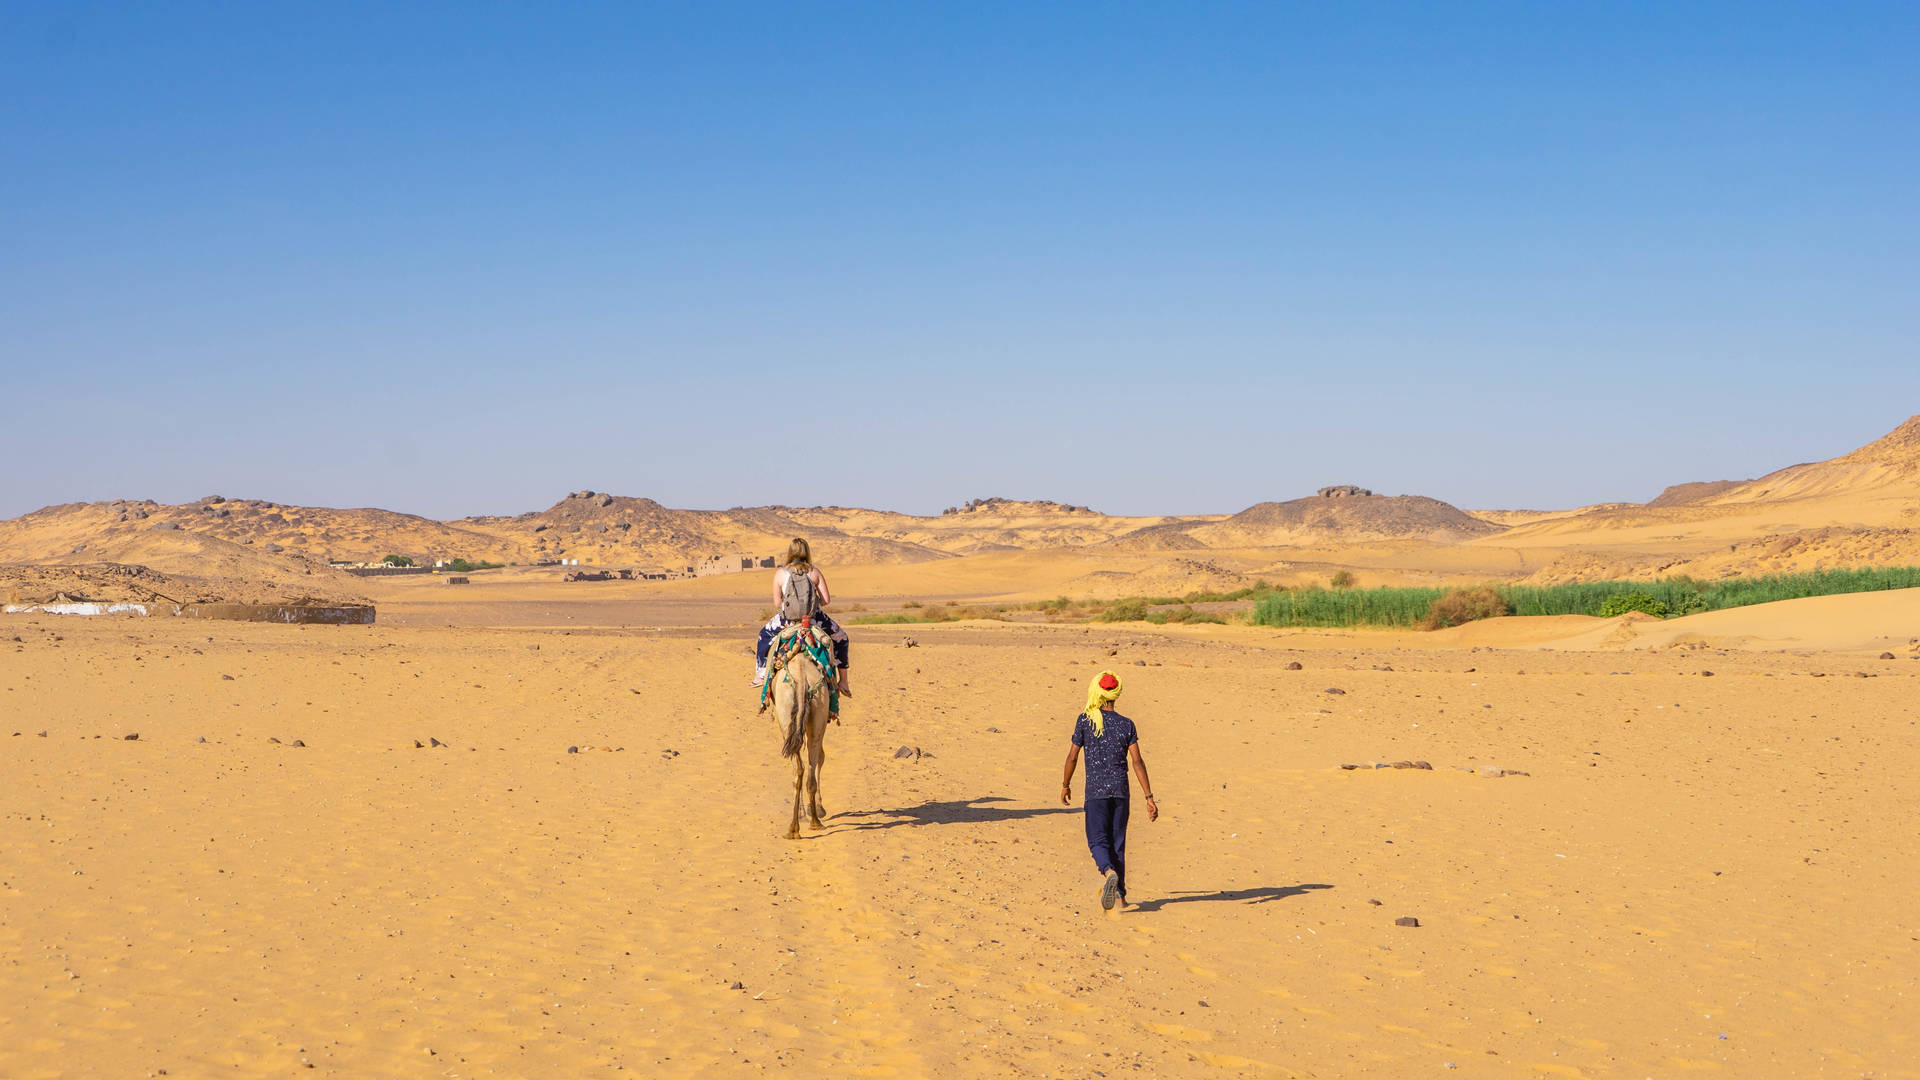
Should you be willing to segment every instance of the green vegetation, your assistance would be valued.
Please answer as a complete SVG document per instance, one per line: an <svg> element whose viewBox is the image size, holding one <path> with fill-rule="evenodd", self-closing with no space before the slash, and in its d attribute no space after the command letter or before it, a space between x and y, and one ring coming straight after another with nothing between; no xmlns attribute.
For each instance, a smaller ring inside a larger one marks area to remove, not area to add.
<svg viewBox="0 0 1920 1080"><path fill-rule="evenodd" d="M1704 582L1679 576L1657 582L1586 582L1550 586L1492 585L1470 590L1388 587L1359 590L1326 590L1315 586L1271 593L1257 602L1249 618L1257 625L1311 627L1441 627L1500 614L1531 615L1581 614L1607 617L1637 610L1662 618L1805 597L1920 587L1920 567L1816 571Z"/></svg>
<svg viewBox="0 0 1920 1080"><path fill-rule="evenodd" d="M1482 619L1509 615L1512 611L1512 604L1492 586L1484 585L1475 588L1452 590L1434 601L1426 616L1418 625L1425 630L1440 629Z"/></svg>
<svg viewBox="0 0 1920 1080"><path fill-rule="evenodd" d="M1662 618L1669 617L1673 610L1668 603L1644 592L1634 591L1613 594L1604 600L1598 613L1599 617L1610 618L1632 612L1639 612Z"/></svg>
<svg viewBox="0 0 1920 1080"><path fill-rule="evenodd" d="M1358 626L1414 627L1427 617L1435 603L1449 592L1441 588L1388 588L1328 590L1316 585L1272 594L1256 603L1249 619L1256 625L1330 628Z"/></svg>
<svg viewBox="0 0 1920 1080"><path fill-rule="evenodd" d="M1280 591L1268 582L1258 581L1252 586L1228 592L1198 591L1179 596L1135 596L1106 601L1089 599L1075 600L1063 595L1050 599L1019 604L957 605L951 601L929 604L910 599L902 604L902 612L864 616L844 620L854 625L889 625L935 623L969 619L1011 621L1023 613L1034 613L1049 622L1101 621L1106 622L1141 621L1156 625L1191 623L1225 623L1221 616L1193 609L1194 604L1234 602L1259 599Z"/></svg>
<svg viewBox="0 0 1920 1080"><path fill-rule="evenodd" d="M407 556L395 554L391 554L384 557L383 562L386 566L401 567L412 567L415 565L414 560Z"/></svg>
<svg viewBox="0 0 1920 1080"><path fill-rule="evenodd" d="M454 558L446 563L447 569L457 573L463 573L474 571L500 568L505 564L484 561L472 562L462 558Z"/></svg>
<svg viewBox="0 0 1920 1080"><path fill-rule="evenodd" d="M1026 616L1053 622L1145 622L1153 625L1226 622L1220 615L1195 609L1194 605L1253 600L1247 619L1255 625L1328 628L1362 626L1436 629L1501 615L1594 615L1608 618L1634 610L1662 618L1804 597L1920 587L1920 567L1814 571L1706 582L1680 576L1656 582L1606 581L1543 586L1493 584L1461 589L1400 587L1357 589L1334 575L1335 589L1314 585L1289 590L1263 582L1231 592L1195 592L1180 596L1134 596L1105 601L1060 597L1020 604L968 605L906 601L901 612L848 618L847 623L867 625L933 623L967 620L1011 621Z"/></svg>
<svg viewBox="0 0 1920 1080"><path fill-rule="evenodd" d="M1331 575L1330 585L1333 589L1340 590L1352 588L1355 583L1354 575L1349 571L1342 569Z"/></svg>

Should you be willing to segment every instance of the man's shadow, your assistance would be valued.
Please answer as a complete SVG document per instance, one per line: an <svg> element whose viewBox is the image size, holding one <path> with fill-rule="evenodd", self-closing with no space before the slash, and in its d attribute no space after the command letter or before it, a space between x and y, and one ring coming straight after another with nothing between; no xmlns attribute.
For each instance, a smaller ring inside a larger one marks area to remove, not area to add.
<svg viewBox="0 0 1920 1080"><path fill-rule="evenodd" d="M846 819L888 819L864 821L847 825L850 830L885 829L904 825L913 826L944 824L979 824L1005 822L1055 814L1077 814L1083 811L1073 807L1006 808L986 804L1014 802L1004 797L980 797L975 799L927 802L913 807L859 811L847 811L831 815L830 819L836 823Z"/></svg>
<svg viewBox="0 0 1920 1080"><path fill-rule="evenodd" d="M1315 890L1331 889L1333 885L1317 883L1304 883L1285 887L1262 887L1204 893L1193 892L1177 893L1168 897L1144 901L1129 906L1130 911L1140 913L1153 912L1174 904L1198 902L1243 902L1251 904L1265 903L1303 894Z"/></svg>

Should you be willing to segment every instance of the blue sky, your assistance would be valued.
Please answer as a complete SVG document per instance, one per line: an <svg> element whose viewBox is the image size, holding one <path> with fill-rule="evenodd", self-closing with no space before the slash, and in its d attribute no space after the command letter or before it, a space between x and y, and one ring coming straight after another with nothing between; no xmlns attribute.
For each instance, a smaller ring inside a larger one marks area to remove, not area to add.
<svg viewBox="0 0 1920 1080"><path fill-rule="evenodd" d="M214 494L452 516L537 509L583 486L690 507L838 503L925 512L986 495L1059 499L1118 513L1228 512L1342 481L1478 507L1549 507L1651 497L1669 482L1744 477L1853 449L1920 410L1920 6L1840 4L46 4L0 4L0 518L65 501Z"/></svg>

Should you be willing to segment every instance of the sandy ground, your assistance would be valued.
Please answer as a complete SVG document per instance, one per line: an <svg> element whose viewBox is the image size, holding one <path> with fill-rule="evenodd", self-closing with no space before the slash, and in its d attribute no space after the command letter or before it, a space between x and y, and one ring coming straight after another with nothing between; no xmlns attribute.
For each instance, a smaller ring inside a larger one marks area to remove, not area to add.
<svg viewBox="0 0 1920 1080"><path fill-rule="evenodd" d="M660 588L515 585L500 593L389 589L377 627L289 627L162 620L0 618L0 1077L167 1076L564 1076L1547 1076L1920 1077L1920 873L1910 855L1920 800L1920 662L1869 648L1920 622L1914 599L1723 614L1723 624L1572 623L1491 625L1434 635L976 624L860 628L853 699L830 736L824 832L782 840L792 775L747 683L746 633L761 604L745 580ZM1058 771L1086 681L1104 664L1122 673L1164 814L1131 826L1132 912L1103 915L1076 805L1057 804ZM1432 771L1339 767L1400 758L1430 761Z"/></svg>

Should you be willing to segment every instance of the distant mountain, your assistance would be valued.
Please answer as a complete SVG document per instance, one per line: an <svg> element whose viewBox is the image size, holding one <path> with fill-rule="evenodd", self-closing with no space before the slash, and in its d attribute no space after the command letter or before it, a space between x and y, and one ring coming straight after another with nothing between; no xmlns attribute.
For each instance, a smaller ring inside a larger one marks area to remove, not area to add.
<svg viewBox="0 0 1920 1080"><path fill-rule="evenodd" d="M1687 505L1699 503L1737 487L1748 481L1717 481L1693 482L1670 485L1657 497L1643 505L1649 507L1662 507Z"/></svg>
<svg viewBox="0 0 1920 1080"><path fill-rule="evenodd" d="M1424 496L1385 496L1348 488L1328 488L1319 495L1280 502L1261 502L1222 520L1206 522L1175 522L1142 529L1114 541L1117 546L1133 549L1168 550L1302 546L1409 540L1442 543L1457 542L1500 532L1503 528L1444 502Z"/></svg>

